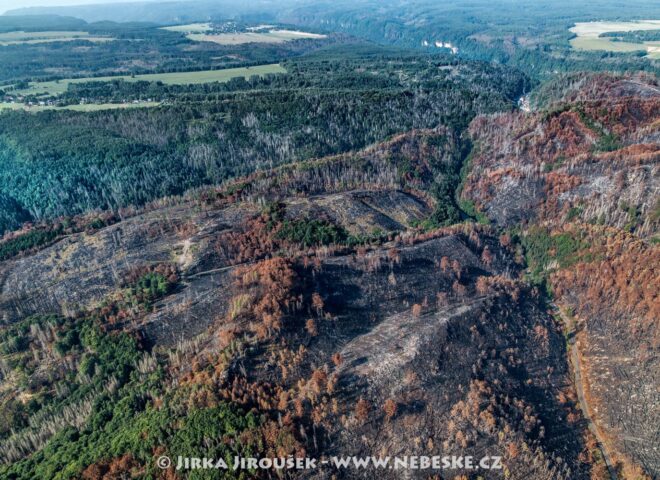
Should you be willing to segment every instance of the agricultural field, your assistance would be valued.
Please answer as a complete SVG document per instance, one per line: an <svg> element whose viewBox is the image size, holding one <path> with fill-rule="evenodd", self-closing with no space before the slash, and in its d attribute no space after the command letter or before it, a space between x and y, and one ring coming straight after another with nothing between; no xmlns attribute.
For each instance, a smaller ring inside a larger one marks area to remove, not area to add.
<svg viewBox="0 0 660 480"><path fill-rule="evenodd" d="M155 74L134 75L78 78L44 82L30 82L28 88L13 90L9 93L17 95L50 95L55 96L64 93L67 89L69 84L76 83L84 83L92 81L104 82L121 79L130 82L144 81L155 82L159 81L165 84L177 85L198 84L217 82L226 82L233 78L240 77L249 77L255 75L264 76L262 75L287 72L280 64L268 64L249 67L188 72L179 72Z"/></svg>
<svg viewBox="0 0 660 480"><path fill-rule="evenodd" d="M48 110L66 110L82 112L90 112L104 110L110 110L136 108L154 107L160 105L160 102L117 103L89 104L77 104L64 106L46 105L30 105L18 102L0 102L0 113L4 110L22 110L35 113Z"/></svg>
<svg viewBox="0 0 660 480"><path fill-rule="evenodd" d="M326 35L290 30L269 30L267 31L255 31L231 33L221 33L217 34L209 33L192 33L187 35L187 38L194 41L216 43L222 45L236 45L252 43L282 43L294 40L303 39L323 39L328 37Z"/></svg>
<svg viewBox="0 0 660 480"><path fill-rule="evenodd" d="M82 31L49 31L31 32L15 31L11 32L0 33L0 46L6 46L24 44L32 44L47 43L67 41L83 40L93 42L106 42L114 40L112 37L106 36L91 35L90 33Z"/></svg>
<svg viewBox="0 0 660 480"><path fill-rule="evenodd" d="M295 40L304 39L326 39L327 35L313 33L295 30L290 30L282 28L278 28L274 25L259 25L245 28L245 31L239 31L232 22L223 26L215 25L208 23L195 23L191 24L179 25L164 27L161 29L184 34L190 40L200 42L209 42L227 46L254 43L262 43L279 44Z"/></svg>
<svg viewBox="0 0 660 480"><path fill-rule="evenodd" d="M650 58L657 59L655 60L660 59L660 42L649 42L647 45L647 56Z"/></svg>
<svg viewBox="0 0 660 480"><path fill-rule="evenodd" d="M647 20L636 22L585 22L577 23L569 30L577 36L570 41L572 47L577 50L581 50L592 51L596 50L618 52L627 52L646 51L649 58L657 59L660 58L660 42L650 42L636 43L614 40L613 37L605 37L600 35L610 32L628 32L637 31L660 30L660 20Z"/></svg>
<svg viewBox="0 0 660 480"><path fill-rule="evenodd" d="M162 27L163 30L182 33L201 33L206 32L212 30L212 27L210 23L193 23L195 24L177 25L165 27Z"/></svg>

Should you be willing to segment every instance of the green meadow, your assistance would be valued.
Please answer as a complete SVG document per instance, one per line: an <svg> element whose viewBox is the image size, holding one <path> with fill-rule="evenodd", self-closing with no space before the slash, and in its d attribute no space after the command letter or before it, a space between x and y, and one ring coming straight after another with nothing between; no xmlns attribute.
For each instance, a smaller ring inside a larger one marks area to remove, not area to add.
<svg viewBox="0 0 660 480"><path fill-rule="evenodd" d="M12 94L23 95L60 95L66 91L69 84L91 82L89 81L104 82L118 80L124 80L130 82L144 81L155 82L159 81L165 84L178 85L211 83L216 82L225 82L237 77L249 77L255 75L264 76L262 75L287 72L280 64L268 64L258 66L213 70L154 74L93 77L70 79L42 82L30 82L28 88L10 91Z"/></svg>
<svg viewBox="0 0 660 480"><path fill-rule="evenodd" d="M654 59L660 58L660 42L653 42L635 43L620 41L614 41L613 37L603 36L599 35L610 32L623 32L656 30L660 30L660 20L646 20L644 21L622 22L609 22L605 21L599 22L578 22L569 30L578 36L570 40L571 45L575 50L593 51L632 52L645 51L647 57Z"/></svg>

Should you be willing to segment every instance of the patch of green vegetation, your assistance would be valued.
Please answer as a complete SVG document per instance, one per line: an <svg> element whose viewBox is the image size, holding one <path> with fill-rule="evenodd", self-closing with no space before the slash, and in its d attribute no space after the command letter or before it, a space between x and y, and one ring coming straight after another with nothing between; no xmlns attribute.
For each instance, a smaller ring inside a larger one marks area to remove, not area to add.
<svg viewBox="0 0 660 480"><path fill-rule="evenodd" d="M134 284L127 288L125 292L124 298L127 303L133 306L141 305L146 307L150 305L158 299L168 294L174 286L163 274L156 272L148 272L137 280Z"/></svg>
<svg viewBox="0 0 660 480"><path fill-rule="evenodd" d="M316 246L344 243L348 238L347 232L341 227L324 220L309 219L291 220L283 220L280 228L276 234L277 238L301 245L306 248Z"/></svg>
<svg viewBox="0 0 660 480"><path fill-rule="evenodd" d="M490 224L489 220L485 214L477 209L476 205L470 200L463 197L462 193L468 177L472 168L472 161L475 152L478 147L478 145L471 146L470 152L462 163L460 173L460 180L455 195L459 206L462 212L469 217L475 219L478 223L486 225Z"/></svg>
<svg viewBox="0 0 660 480"><path fill-rule="evenodd" d="M549 162L545 164L544 169L545 172L549 172L555 170L559 168L565 163L566 159L563 155L559 155L553 162Z"/></svg>
<svg viewBox="0 0 660 480"><path fill-rule="evenodd" d="M476 220L481 223L487 224L488 220L469 200L461 198L461 193L471 168L472 146L469 142L463 142L460 149L455 154L454 161L448 164L444 163L434 168L434 180L428 191L436 201L436 205L431 215L425 220L418 225L426 230L452 225L461 222L466 216Z"/></svg>
<svg viewBox="0 0 660 480"><path fill-rule="evenodd" d="M366 245L370 244L381 243L386 240L390 236L385 232L378 228L374 228L372 232L365 234L349 235L345 242L348 246L352 247L362 245Z"/></svg>
<svg viewBox="0 0 660 480"><path fill-rule="evenodd" d="M442 175L442 179L433 183L431 187L430 192L437 202L435 208L427 222L434 227L446 226L457 223L461 221L461 214L455 199L456 191L456 187L458 183L458 175L450 175Z"/></svg>
<svg viewBox="0 0 660 480"><path fill-rule="evenodd" d="M22 378L17 387L25 391L30 399L28 410L30 414L39 414L40 418L52 419L62 415L63 408L76 405L95 392L103 391L110 379L119 386L126 382L139 357L137 341L126 333L109 334L102 330L97 319L90 317L75 319L52 315L30 317L2 332L0 348L6 356L6 365ZM39 366L43 367L44 349L51 349L60 356L70 354L81 359L77 369L54 370L47 376L34 381L30 378ZM9 434L22 435L21 429L22 421L19 416L12 419L13 423L0 437L6 438L1 448L6 449L18 448ZM42 427L37 424L31 427L33 431ZM53 478L36 476L22 478ZM58 391L67 393L62 396ZM5 478L2 474L0 468L0 477Z"/></svg>
<svg viewBox="0 0 660 480"><path fill-rule="evenodd" d="M61 231L56 229L35 229L4 242L0 243L0 260L4 260L17 255L23 252L31 250L46 245L54 240L60 235Z"/></svg>
<svg viewBox="0 0 660 480"><path fill-rule="evenodd" d="M460 198L459 205L462 211L468 216L472 218L481 224L486 225L490 224L490 221L487 216L483 212L479 211L474 203L470 199Z"/></svg>
<svg viewBox="0 0 660 480"><path fill-rule="evenodd" d="M238 182L227 187L223 193L226 195L230 196L239 193L250 186L250 182Z"/></svg>
<svg viewBox="0 0 660 480"><path fill-rule="evenodd" d="M13 337L26 337L26 336L30 330L30 326L34 324L44 323L52 321L52 322L61 323L61 318L56 315L43 316L39 315L33 315L0 330L0 344L2 344Z"/></svg>
<svg viewBox="0 0 660 480"><path fill-rule="evenodd" d="M267 226L269 230L273 230L278 224L284 220L285 210L285 206L282 202L272 201L274 202L269 202L264 206L262 210L262 214L267 220Z"/></svg>
<svg viewBox="0 0 660 480"><path fill-rule="evenodd" d="M38 414L48 419L64 416L63 409L84 403L90 406L91 412L80 427L68 426L59 429L42 448L18 461L0 466L0 478L15 479L47 478L57 480L80 478L83 470L93 463L112 460L127 455L144 467L141 478L155 478L159 471L154 460L157 447L173 458L179 455L230 459L233 455L252 456L259 450L260 435L248 433L257 429L262 419L252 413L246 413L228 402L192 408L187 404L191 389L206 388L201 386L194 386L169 389L165 380L164 360L151 355L151 367L140 366L145 353L139 343L132 335L122 332L109 332L103 329L99 318L93 316L76 319L50 316L29 318L0 333L3 348L15 337L29 335L39 325L42 331L55 332L55 350L73 359L80 358L77 370L61 376L56 375L31 386L31 400L25 404L11 400L2 405L3 424L0 433L3 448L16 448L11 442L12 435L22 434L35 428L28 425L27 416ZM187 478L206 479L215 478L216 471L197 471ZM251 472L237 472L235 478L249 478ZM35 333L35 338L45 338L43 333ZM40 348L39 341L35 340L34 349ZM63 396L54 391L66 391ZM19 348L26 351L26 344Z"/></svg>
<svg viewBox="0 0 660 480"><path fill-rule="evenodd" d="M187 415L181 426L168 441L168 450L173 454L192 457L199 456L200 451L206 458L223 458L228 465L233 464L233 455L239 455L245 457L253 456L258 449L257 442L249 440L247 435L240 435L244 432L257 429L260 419L252 412L245 414L241 411L226 404L222 404L217 407L196 410ZM216 473L208 470L188 478L213 479L217 478ZM255 471L235 472L236 478L253 478ZM223 439L225 444L207 446L206 439ZM230 444L229 439L235 440Z"/></svg>
<svg viewBox="0 0 660 480"><path fill-rule="evenodd" d="M608 32L603 33L598 36L602 37L609 37L613 42L620 41L640 44L647 42L660 42L660 23L656 26L659 28L652 30L643 30Z"/></svg>
<svg viewBox="0 0 660 480"><path fill-rule="evenodd" d="M621 148L622 144L620 140L617 135L611 132L603 133L597 142L594 146L594 151L599 152L608 152L615 151Z"/></svg>
<svg viewBox="0 0 660 480"><path fill-rule="evenodd" d="M84 467L99 460L115 458L129 453L138 461L146 465L146 478L153 478L158 473L154 453L156 447L164 447L169 456L203 456L209 458L224 458L227 464L234 455L253 456L257 446L240 435L258 426L258 418L252 413L247 414L228 404L221 404L214 408L193 409L184 414L175 400L170 400L164 408L156 409L146 403L146 394L157 393L132 384L125 388L123 394L115 404L108 398L100 401L98 409L89 421L90 425L98 424L98 430L89 427L78 433L68 429L57 435L43 451L37 454L41 461L33 471L46 475L33 478L46 478L63 479L77 476ZM199 470L186 477L192 479L217 479L215 470ZM249 478L248 472L236 472L235 476L226 478ZM155 390L155 382L151 381L149 387Z"/></svg>
<svg viewBox="0 0 660 480"><path fill-rule="evenodd" d="M267 220L267 228L272 231L276 229L275 238L297 244L305 248L336 244L357 245L367 243L383 236L383 232L376 232L376 235L358 236L349 235L343 227L324 220L306 218L300 219L285 219L285 205L279 202L270 202L262 209L262 214Z"/></svg>
<svg viewBox="0 0 660 480"><path fill-rule="evenodd" d="M627 204L626 202L621 202L618 207L623 211L627 213L628 217L628 222L624 225L623 229L628 232L633 232L643 221L640 209L636 206Z"/></svg>
<svg viewBox="0 0 660 480"><path fill-rule="evenodd" d="M588 261L589 259L579 253L589 246L582 238L578 238L572 233L551 234L548 230L541 227L533 227L522 234L516 234L514 238L520 242L523 248L531 282L542 287L548 294L547 277L549 272L554 265L560 268L565 268L579 261Z"/></svg>
<svg viewBox="0 0 660 480"><path fill-rule="evenodd" d="M61 218L52 223L43 223L24 233L20 233L15 236L4 241L0 242L0 261L19 255L22 253L36 250L45 247L64 235L85 231L90 232L104 227L114 222L118 219L111 215L107 215L103 218L97 217L91 219L71 217ZM3 233L2 227L0 233Z"/></svg>
<svg viewBox="0 0 660 480"><path fill-rule="evenodd" d="M577 206L571 207L567 213L566 217L566 221L570 221L580 216L584 209L583 206L579 205Z"/></svg>
<svg viewBox="0 0 660 480"><path fill-rule="evenodd" d="M590 129L597 133L599 137L595 144L593 145L592 149L594 153L601 152L608 152L617 150L622 147L621 141L615 133L608 131L599 123L595 121L586 114L581 106L577 106L573 108L580 118L583 123Z"/></svg>

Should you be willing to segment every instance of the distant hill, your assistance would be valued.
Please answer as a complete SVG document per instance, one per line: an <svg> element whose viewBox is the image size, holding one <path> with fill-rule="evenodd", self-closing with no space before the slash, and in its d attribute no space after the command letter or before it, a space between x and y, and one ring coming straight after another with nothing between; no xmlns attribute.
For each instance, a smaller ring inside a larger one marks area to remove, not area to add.
<svg viewBox="0 0 660 480"><path fill-rule="evenodd" d="M120 22L147 21L162 24L188 23L230 19L246 22L277 22L315 28L347 34L382 44L431 52L445 51L466 58L496 62L517 67L536 77L545 78L565 71L659 71L659 61L640 57L633 52L574 51L569 42L573 34L569 29L577 22L608 20L631 20L657 17L657 2L650 0L636 0L634 12L623 13L618 3L611 0L557 1L505 0L444 1L420 0L413 2L365 0L338 0L330 2L317 2L310 0L260 0L256 1L203 0L194 2L178 1L159 3L147 2L125 3L119 8L114 4L63 7L44 7L13 10L9 14L52 14L72 16L89 21L111 20Z"/></svg>
<svg viewBox="0 0 660 480"><path fill-rule="evenodd" d="M22 8L9 11L5 15L60 15L71 16L83 19L89 22L107 20L119 22L140 21L147 21L165 24L219 18L230 18L240 15L255 15L260 18L266 18L271 17L278 11L289 6L307 2L291 1L261 0L246 2L238 2L229 0L207 1L194 2L187 1L157 2L152 1L129 3L122 3L120 8L115 3L75 6L49 7L36 7Z"/></svg>
<svg viewBox="0 0 660 480"><path fill-rule="evenodd" d="M57 31L76 30L83 29L88 23L78 18L50 14L38 15L17 15L10 15L0 16L0 32L23 31L27 32L36 31Z"/></svg>

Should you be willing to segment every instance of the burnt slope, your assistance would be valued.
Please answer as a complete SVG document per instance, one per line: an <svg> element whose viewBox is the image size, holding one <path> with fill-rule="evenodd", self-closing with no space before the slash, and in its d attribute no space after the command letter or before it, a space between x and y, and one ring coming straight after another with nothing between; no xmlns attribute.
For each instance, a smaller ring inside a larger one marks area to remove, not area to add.
<svg viewBox="0 0 660 480"><path fill-rule="evenodd" d="M19 423L0 438L7 454L2 471L19 479L60 470L73 474L129 470L154 473L153 455L177 455L196 415L216 415L219 408L250 413L260 420L252 426L235 423L243 442L261 455L291 454L418 455L502 455L504 470L489 471L489 478L587 478L595 463L572 397L562 334L534 291L516 280L520 268L506 242L500 242L490 228L467 224L424 232L410 228L433 211L434 201L410 188L361 188L336 182L314 195L276 196L279 173L257 177L168 206L154 208L108 226L68 235L37 252L2 262L2 299L7 343L21 330L27 342L10 348L2 379L4 409L34 397L53 418L47 430ZM104 341L131 351L111 361L122 373L105 369L98 359L113 352ZM325 468L298 476L355 478L354 470ZM339 165L351 166L351 159L337 158L310 167L332 170ZM161 433L127 444L136 426ZM376 478L398 478L396 472L369 470L366 475ZM390 164L374 157L373 179ZM207 446L209 456L229 447ZM18 365L24 365L27 383L22 382ZM426 478L428 471L410 472L417 478ZM75 422L67 416L74 410L80 411ZM457 469L451 475L471 472Z"/></svg>
<svg viewBox="0 0 660 480"><path fill-rule="evenodd" d="M658 416L657 389L660 372L657 319L660 311L658 257L660 135L660 94L655 77L645 76L620 77L609 75L578 76L545 88L550 108L528 115L520 113L477 118L471 125L471 134L476 146L463 194L495 223L510 229L511 234L520 238L526 253L532 279L548 283L556 300L577 323L579 348L593 417L605 433L624 477L638 478L641 468L653 477L659 475L660 457L655 447L658 437Z"/></svg>

